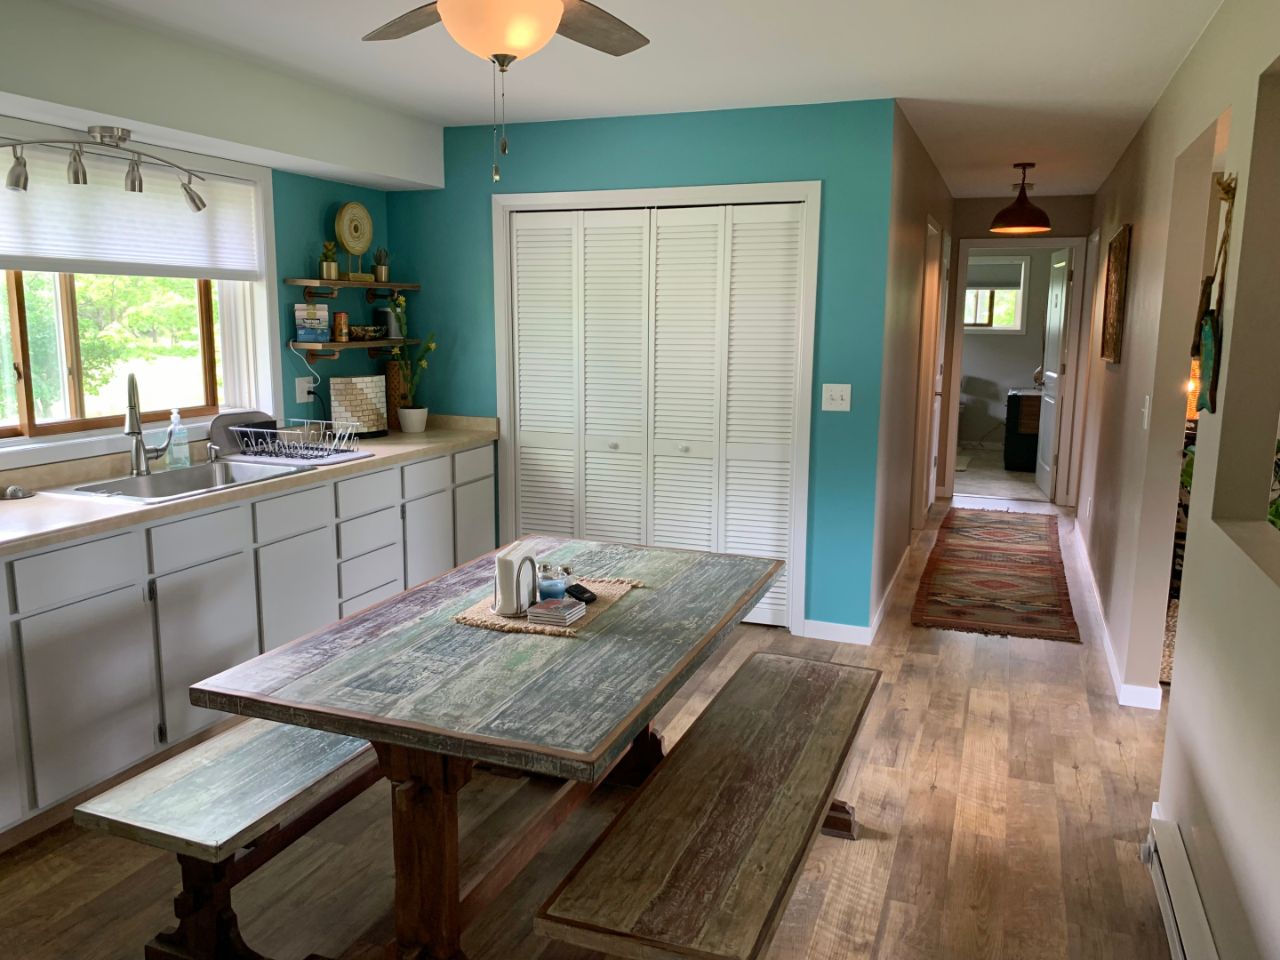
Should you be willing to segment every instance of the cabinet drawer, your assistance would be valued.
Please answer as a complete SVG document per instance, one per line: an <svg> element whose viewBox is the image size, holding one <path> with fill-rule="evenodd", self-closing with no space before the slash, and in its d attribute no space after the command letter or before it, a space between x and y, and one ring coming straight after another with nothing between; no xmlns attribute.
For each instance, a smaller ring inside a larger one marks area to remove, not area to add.
<svg viewBox="0 0 1280 960"><path fill-rule="evenodd" d="M18 612L28 612L103 592L111 588L131 583L145 576L145 555L141 533L130 532L55 550L16 561L12 564L17 608Z"/></svg>
<svg viewBox="0 0 1280 960"><path fill-rule="evenodd" d="M259 543L267 543L312 530L324 525L330 520L333 511L332 488L326 485L254 503L255 540Z"/></svg>
<svg viewBox="0 0 1280 960"><path fill-rule="evenodd" d="M399 499L400 487L397 471L390 469L355 477L337 482L337 516L343 518L366 514L394 504Z"/></svg>
<svg viewBox="0 0 1280 960"><path fill-rule="evenodd" d="M342 562L339 566L340 597L353 598L390 582L395 582L399 591L403 575L403 555L399 544L392 544L358 558Z"/></svg>
<svg viewBox="0 0 1280 960"><path fill-rule="evenodd" d="M493 449L492 443L484 446L476 449L461 452L454 455L454 479L456 483L461 484L494 474Z"/></svg>
<svg viewBox="0 0 1280 960"><path fill-rule="evenodd" d="M252 530L248 506L238 506L233 508L157 526L149 530L152 569L153 573L162 574L235 553L248 547L251 543Z"/></svg>
<svg viewBox="0 0 1280 960"><path fill-rule="evenodd" d="M400 584L396 580L341 603L341 615L344 619L400 592Z"/></svg>
<svg viewBox="0 0 1280 960"><path fill-rule="evenodd" d="M338 523L338 536L339 558L346 559L361 556L377 548L400 542L400 511L395 507L389 507L369 515Z"/></svg>
<svg viewBox="0 0 1280 960"><path fill-rule="evenodd" d="M403 495L406 500L413 499L447 489L451 484L451 469L450 458L447 456L408 465L403 468Z"/></svg>

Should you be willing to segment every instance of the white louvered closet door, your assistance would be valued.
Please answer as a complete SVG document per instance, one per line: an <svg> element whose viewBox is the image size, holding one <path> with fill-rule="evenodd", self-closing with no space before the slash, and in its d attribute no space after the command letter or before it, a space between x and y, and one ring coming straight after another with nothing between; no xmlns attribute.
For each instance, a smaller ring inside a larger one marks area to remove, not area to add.
<svg viewBox="0 0 1280 960"><path fill-rule="evenodd" d="M781 559L789 562L780 579L746 619L760 623L787 625L793 513L792 473L796 408L800 391L799 362L802 298L803 232L801 203L730 207L728 211L728 315L727 348L724 355L724 405L722 509L722 551Z"/></svg>
<svg viewBox="0 0 1280 960"><path fill-rule="evenodd" d="M544 533L575 537L579 530L580 474L579 442L581 426L579 390L582 363L580 330L581 260L580 212L516 212L511 221L512 295L514 329L516 442L516 534Z"/></svg>
<svg viewBox="0 0 1280 960"><path fill-rule="evenodd" d="M650 441L650 541L651 545L716 550L720 539L718 500L721 411L721 360L724 338L724 249L725 209L721 207L658 209L652 213L653 279L651 378L652 406Z"/></svg>
<svg viewBox="0 0 1280 960"><path fill-rule="evenodd" d="M582 212L583 260L583 427L582 536L642 544L645 535L648 397L649 210L635 209Z"/></svg>

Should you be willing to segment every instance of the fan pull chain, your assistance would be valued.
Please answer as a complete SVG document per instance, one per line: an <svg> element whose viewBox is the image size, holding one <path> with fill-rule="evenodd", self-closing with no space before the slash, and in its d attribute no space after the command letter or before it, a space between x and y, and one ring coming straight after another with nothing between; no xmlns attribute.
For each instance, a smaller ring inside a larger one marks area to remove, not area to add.
<svg viewBox="0 0 1280 960"><path fill-rule="evenodd" d="M497 82L498 65L496 59L491 61L493 65L493 124L492 128L493 146L492 179L495 183L500 181L501 173L498 161L498 93Z"/></svg>
<svg viewBox="0 0 1280 960"><path fill-rule="evenodd" d="M501 77L501 127L502 133L499 145L499 150L502 156L508 155L508 142L505 130L505 78L508 71L504 68L500 71Z"/></svg>

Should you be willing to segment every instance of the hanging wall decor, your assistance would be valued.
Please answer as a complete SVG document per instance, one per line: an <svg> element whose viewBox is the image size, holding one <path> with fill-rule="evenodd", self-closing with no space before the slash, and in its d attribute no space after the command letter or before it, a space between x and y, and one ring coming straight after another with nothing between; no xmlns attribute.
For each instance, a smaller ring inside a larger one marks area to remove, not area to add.
<svg viewBox="0 0 1280 960"><path fill-rule="evenodd" d="M1120 363L1122 354L1129 255L1132 231L1132 224L1124 224L1111 240L1108 249L1101 352L1102 359L1112 363Z"/></svg>
<svg viewBox="0 0 1280 960"><path fill-rule="evenodd" d="M1225 280L1237 185L1236 175L1217 174L1215 178L1219 201L1225 205L1225 214L1213 272L1203 281L1191 351L1192 359L1198 358L1201 374L1196 406L1197 411L1215 413L1217 404L1217 393L1223 346L1223 313ZM1212 296L1216 284L1216 301Z"/></svg>

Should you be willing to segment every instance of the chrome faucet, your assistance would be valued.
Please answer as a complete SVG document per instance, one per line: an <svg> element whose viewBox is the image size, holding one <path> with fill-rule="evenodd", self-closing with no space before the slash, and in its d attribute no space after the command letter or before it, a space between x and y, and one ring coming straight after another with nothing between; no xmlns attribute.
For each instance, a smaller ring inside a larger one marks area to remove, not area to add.
<svg viewBox="0 0 1280 960"><path fill-rule="evenodd" d="M130 373L127 382L127 408L124 420L124 434L131 439L130 460L130 475L135 477L150 475L149 461L157 459L165 454L172 441L174 426L170 425L167 431L165 442L160 447L151 447L144 444L137 384L134 374Z"/></svg>

